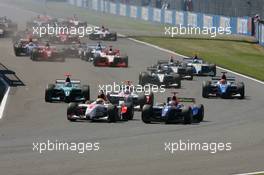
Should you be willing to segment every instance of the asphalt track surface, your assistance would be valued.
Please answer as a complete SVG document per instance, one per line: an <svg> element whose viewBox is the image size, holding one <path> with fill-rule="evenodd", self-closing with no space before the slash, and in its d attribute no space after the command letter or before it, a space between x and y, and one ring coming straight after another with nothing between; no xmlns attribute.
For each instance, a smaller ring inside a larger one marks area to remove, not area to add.
<svg viewBox="0 0 264 175"><path fill-rule="evenodd" d="M72 78L76 78L90 85L92 98L96 97L98 85L129 80L138 83L138 74L148 66L155 63L158 58L167 58L171 55L141 44L136 43L126 39L120 39L112 45L123 50L128 54L130 67L126 69L120 68L97 68L78 59L67 59L65 63L43 62L32 62L28 57L15 57L12 49L11 40L7 38L0 38L0 62L17 74L25 86L12 87L10 93L4 115L0 122L0 174L12 175L19 174L31 175L42 174L87 174L92 175L106 174L110 175L125 174L149 174L154 175L167 174L188 174L229 174L262 170L264 159L264 136L263 132L264 124L263 114L264 110L264 86L251 80L235 76L240 80L245 82L246 88L246 100L201 99L201 90L202 80L209 79L205 77L195 77L194 81L183 81L183 89L177 90L182 96L197 97L197 102L205 105L205 121L199 124L187 125L177 124L173 125L157 124L145 125L140 118L140 113L136 113L134 121L113 123L67 122L66 113L67 104L61 103L44 103L44 90L47 84L52 82L57 78L64 78L64 72L72 73ZM88 152L81 154L74 152L56 151L40 153L33 151L32 142L49 140L53 141L57 140L67 142L100 142L100 150L96 152ZM173 154L164 151L164 142L177 142L181 139L185 141L198 142L232 142L232 150L227 152L218 152L214 154L202 151L193 151L177 152ZM0 15L9 16L19 22L19 27L23 28L26 20L35 15L30 12L11 7L0 5ZM156 101L163 102L172 90L168 90L165 94L156 94Z"/></svg>

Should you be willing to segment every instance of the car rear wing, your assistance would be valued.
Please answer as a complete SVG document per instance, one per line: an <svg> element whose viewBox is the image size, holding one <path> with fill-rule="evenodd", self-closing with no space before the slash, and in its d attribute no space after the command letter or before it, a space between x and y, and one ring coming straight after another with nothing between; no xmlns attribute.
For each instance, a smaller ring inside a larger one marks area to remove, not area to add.
<svg viewBox="0 0 264 175"><path fill-rule="evenodd" d="M196 99L195 101L195 98L190 98L182 97L178 97L178 102L187 103L195 103Z"/></svg>
<svg viewBox="0 0 264 175"><path fill-rule="evenodd" d="M222 79L220 76L215 76L217 77L212 77L213 82L214 81L218 81ZM235 81L235 77L227 77L226 80L229 81Z"/></svg>
<svg viewBox="0 0 264 175"><path fill-rule="evenodd" d="M187 58L183 58L183 61L186 62L192 63L194 60L194 58L189 58L191 57ZM199 62L203 62L203 59L199 58L195 59L199 61Z"/></svg>
<svg viewBox="0 0 264 175"><path fill-rule="evenodd" d="M96 49L97 47L97 45L87 45L86 44L87 48L93 49ZM105 45L101 45L101 48L104 49L107 47Z"/></svg>
<svg viewBox="0 0 264 175"><path fill-rule="evenodd" d="M56 82L58 84L64 84L65 82L65 80L61 79L57 79ZM71 80L71 83L74 84L79 84L82 82L79 80Z"/></svg>
<svg viewBox="0 0 264 175"><path fill-rule="evenodd" d="M169 61L167 60L158 60L159 61L156 63L161 64L169 63Z"/></svg>

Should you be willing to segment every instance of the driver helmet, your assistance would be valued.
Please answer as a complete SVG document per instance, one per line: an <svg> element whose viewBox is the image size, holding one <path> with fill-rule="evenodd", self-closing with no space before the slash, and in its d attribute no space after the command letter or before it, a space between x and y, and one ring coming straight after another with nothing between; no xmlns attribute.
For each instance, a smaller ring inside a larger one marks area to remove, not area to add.
<svg viewBox="0 0 264 175"><path fill-rule="evenodd" d="M177 95L174 95L171 100L170 103L172 105L177 106L178 104L178 100L176 96Z"/></svg>
<svg viewBox="0 0 264 175"><path fill-rule="evenodd" d="M104 99L100 98L97 98L96 103L97 104L103 104L104 103Z"/></svg>

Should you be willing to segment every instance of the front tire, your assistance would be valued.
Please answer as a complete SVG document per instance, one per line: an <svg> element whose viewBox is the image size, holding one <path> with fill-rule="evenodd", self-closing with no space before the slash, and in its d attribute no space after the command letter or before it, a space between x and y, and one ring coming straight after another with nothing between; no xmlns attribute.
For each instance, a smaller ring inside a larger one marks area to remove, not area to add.
<svg viewBox="0 0 264 175"><path fill-rule="evenodd" d="M76 119L72 118L72 115L75 115L76 110L78 106L78 104L76 103L70 103L67 109L67 119L72 122L76 121Z"/></svg>
<svg viewBox="0 0 264 175"><path fill-rule="evenodd" d="M48 102L52 102L52 99L53 91L55 87L55 85L53 84L49 84L46 89L45 92L45 101Z"/></svg>

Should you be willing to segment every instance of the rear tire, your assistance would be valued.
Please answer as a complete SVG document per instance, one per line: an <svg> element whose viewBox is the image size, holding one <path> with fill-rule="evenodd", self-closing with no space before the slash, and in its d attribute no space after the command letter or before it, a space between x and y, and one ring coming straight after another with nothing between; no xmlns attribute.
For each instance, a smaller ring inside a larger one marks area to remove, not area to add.
<svg viewBox="0 0 264 175"><path fill-rule="evenodd" d="M112 123L116 122L117 116L117 110L116 106L112 105L109 105L107 110L108 112L108 122L111 123Z"/></svg>
<svg viewBox="0 0 264 175"><path fill-rule="evenodd" d="M173 74L173 81L175 82L172 82L177 84L177 88L181 88L181 76L178 74Z"/></svg>
<svg viewBox="0 0 264 175"><path fill-rule="evenodd" d="M83 85L82 88L82 94L85 100L83 101L87 101L90 100L90 89L89 85Z"/></svg>
<svg viewBox="0 0 264 175"><path fill-rule="evenodd" d="M204 80L202 87L202 97L204 98L208 98L209 96L209 90L210 82L208 81L205 82Z"/></svg>
<svg viewBox="0 0 264 175"><path fill-rule="evenodd" d="M244 99L245 97L245 87L243 82L239 82L237 86L238 86L238 90L239 94L240 94L239 99Z"/></svg>
<svg viewBox="0 0 264 175"><path fill-rule="evenodd" d="M142 114L141 117L143 122L147 124L151 123L151 118L153 111L153 110L151 105L144 105L142 110Z"/></svg>
<svg viewBox="0 0 264 175"><path fill-rule="evenodd" d="M191 77L187 80L193 80L193 69L191 67L187 67L186 70L188 76L189 76Z"/></svg>
<svg viewBox="0 0 264 175"><path fill-rule="evenodd" d="M186 108L184 108L182 112L183 112L183 123L186 124L192 124L193 120L193 118L192 111L190 107Z"/></svg>
<svg viewBox="0 0 264 175"><path fill-rule="evenodd" d="M199 105L198 106L199 111L197 115L197 120L199 123L203 121L204 117L204 106L201 104Z"/></svg>

